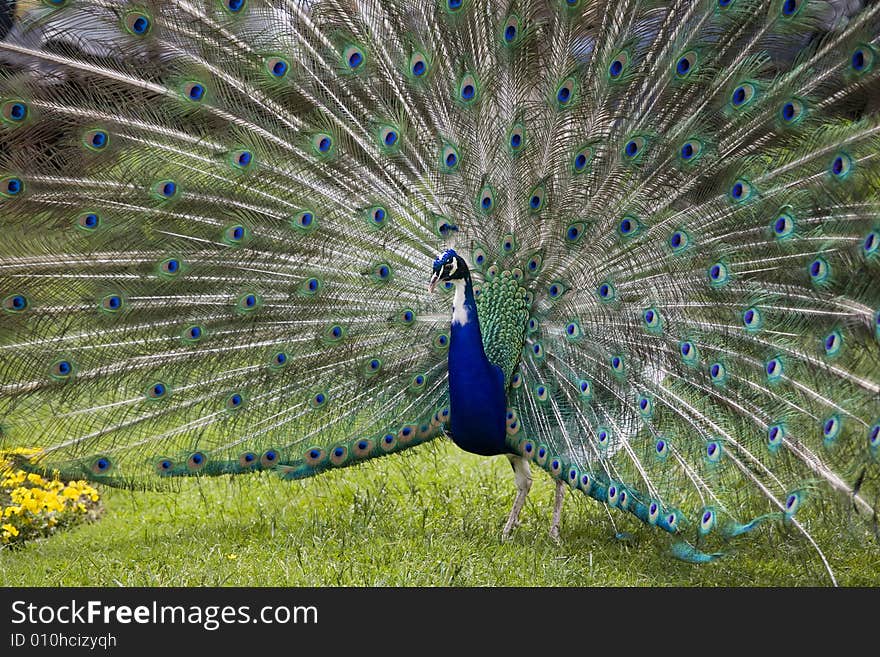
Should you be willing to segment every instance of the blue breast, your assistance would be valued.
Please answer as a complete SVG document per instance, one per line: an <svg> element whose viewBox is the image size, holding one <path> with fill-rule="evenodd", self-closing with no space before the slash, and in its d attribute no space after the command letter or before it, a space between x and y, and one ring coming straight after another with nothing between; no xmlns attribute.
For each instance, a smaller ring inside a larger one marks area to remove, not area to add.
<svg viewBox="0 0 880 657"><path fill-rule="evenodd" d="M468 322L464 324L453 323L451 327L450 346L448 358L452 441L466 451L482 455L496 455L508 452L505 440L506 431L505 418L507 407L503 372L501 368L489 361L484 351L472 285L469 277L466 282L464 307L468 315Z"/></svg>

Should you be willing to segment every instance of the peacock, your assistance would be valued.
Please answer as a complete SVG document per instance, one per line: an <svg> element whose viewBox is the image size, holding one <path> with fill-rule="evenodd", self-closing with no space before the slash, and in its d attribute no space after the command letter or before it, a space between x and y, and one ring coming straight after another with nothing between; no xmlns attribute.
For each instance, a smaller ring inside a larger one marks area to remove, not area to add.
<svg viewBox="0 0 880 657"><path fill-rule="evenodd" d="M445 436L466 452L509 459L517 492L501 536L513 533L537 467L556 481L550 534L557 540L566 490L656 528L674 558L711 563L767 526L808 541L828 566L815 526L877 521L880 457L880 5L852 0L321 0L45 0L22 7L0 46L0 449L34 448L21 467L123 488L172 490L186 478L272 471L291 481L351 466Z"/></svg>

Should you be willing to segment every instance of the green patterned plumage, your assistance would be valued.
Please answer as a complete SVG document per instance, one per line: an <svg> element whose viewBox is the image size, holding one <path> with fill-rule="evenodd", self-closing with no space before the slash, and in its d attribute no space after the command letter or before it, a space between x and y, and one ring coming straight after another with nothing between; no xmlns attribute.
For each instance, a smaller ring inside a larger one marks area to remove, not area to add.
<svg viewBox="0 0 880 657"><path fill-rule="evenodd" d="M709 561L734 538L774 521L811 542L814 524L849 522L844 506L875 520L880 469L880 7L856 1L758 0L597 1L219 0L119 3L70 1L38 3L20 15L0 46L0 448L27 446L43 450L31 467L128 487L166 487L184 477L272 469L294 479L390 454L441 436L450 426L447 361L454 284L424 291L437 253L453 246L471 268L485 353L505 374L507 449L585 495L675 535L673 554L694 561Z"/></svg>

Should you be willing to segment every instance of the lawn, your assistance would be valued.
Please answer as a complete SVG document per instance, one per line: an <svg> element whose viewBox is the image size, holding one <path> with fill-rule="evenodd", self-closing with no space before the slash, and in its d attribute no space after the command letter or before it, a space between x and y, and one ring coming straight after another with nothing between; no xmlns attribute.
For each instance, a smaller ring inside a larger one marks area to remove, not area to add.
<svg viewBox="0 0 880 657"><path fill-rule="evenodd" d="M102 489L106 510L102 519L14 549L0 549L0 584L7 586L192 586L215 585L268 586L446 586L659 586L828 585L830 581L815 551L803 540L785 540L780 528L768 528L738 542L727 557L708 565L685 564L668 556L669 537L619 512L614 512L615 528L605 508L579 494L567 494L560 545L548 538L554 483L542 472L535 470L535 482L520 525L510 542L500 542L500 531L514 495L512 473L506 459L480 457L464 453L447 441L436 441L398 455L335 471L310 480L286 482L268 473L238 477L182 481L180 492L150 493ZM880 551L876 539L854 529L838 536L816 532L841 585L880 585Z"/></svg>

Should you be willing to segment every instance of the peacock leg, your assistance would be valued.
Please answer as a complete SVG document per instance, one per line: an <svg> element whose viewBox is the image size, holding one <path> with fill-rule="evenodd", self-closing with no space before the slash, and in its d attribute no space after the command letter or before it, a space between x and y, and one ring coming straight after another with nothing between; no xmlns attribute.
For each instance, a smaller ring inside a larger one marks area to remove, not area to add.
<svg viewBox="0 0 880 657"><path fill-rule="evenodd" d="M565 484L560 478L556 482L555 499L550 530L549 532L550 538L556 542L559 542L559 530L565 490Z"/></svg>
<svg viewBox="0 0 880 657"><path fill-rule="evenodd" d="M518 518L532 484L532 480L529 463L525 458L509 454L507 456L514 471L517 494L511 511L502 533L502 540L509 538L512 529L519 524Z"/></svg>

